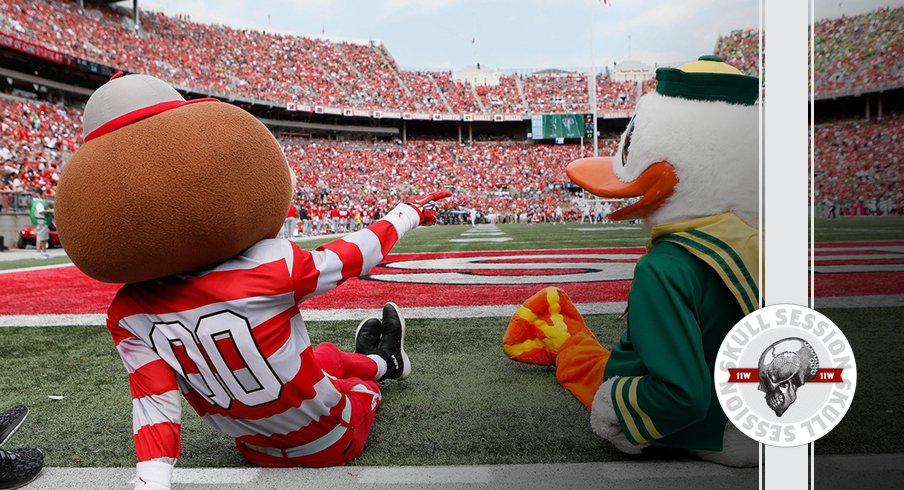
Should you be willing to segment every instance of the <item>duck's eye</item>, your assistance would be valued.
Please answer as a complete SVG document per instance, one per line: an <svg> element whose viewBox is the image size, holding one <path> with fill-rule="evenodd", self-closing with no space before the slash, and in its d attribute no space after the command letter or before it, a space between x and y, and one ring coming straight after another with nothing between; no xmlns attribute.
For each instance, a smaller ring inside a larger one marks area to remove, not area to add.
<svg viewBox="0 0 904 490"><path fill-rule="evenodd" d="M629 149L634 128L634 118L632 117L626 132L624 144L622 150L621 158L621 162L623 167L626 165L629 152Z"/></svg>

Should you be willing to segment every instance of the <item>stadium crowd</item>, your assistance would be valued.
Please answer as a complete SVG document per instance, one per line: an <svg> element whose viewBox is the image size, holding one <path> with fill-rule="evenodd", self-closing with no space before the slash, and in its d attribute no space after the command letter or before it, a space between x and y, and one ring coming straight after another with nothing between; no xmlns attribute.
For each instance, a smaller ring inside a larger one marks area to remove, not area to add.
<svg viewBox="0 0 904 490"><path fill-rule="evenodd" d="M904 85L904 38L900 34L904 29L904 7L885 7L861 15L819 20L815 23L814 69L815 75L815 93L822 94L854 89L861 91L892 85ZM758 31L750 29L732 31L728 36L720 36L715 51L729 63L752 75L758 75L759 38Z"/></svg>
<svg viewBox="0 0 904 490"><path fill-rule="evenodd" d="M316 215L333 209L368 212L378 215L400 199L437 189L447 189L454 192L443 207L462 214L474 208L483 216L506 221L526 220L551 221L556 207L563 208L563 214L577 217L576 209L580 204L573 193L563 188L567 178L564 172L567 163L582 156L589 156L589 147L583 150L577 145L547 145L510 141L478 142L468 145L442 140L409 141L405 144L345 142L316 139L282 138L281 143L297 176L296 203ZM601 140L601 154L613 153L619 141L615 137Z"/></svg>
<svg viewBox="0 0 904 490"><path fill-rule="evenodd" d="M868 122L839 122L817 127L815 132L816 186L816 201L823 205L825 214L835 208L833 215L859 215L904 214L904 161L900 150L904 142L904 115L893 114L882 119Z"/></svg>
<svg viewBox="0 0 904 490"><path fill-rule="evenodd" d="M499 86L472 86L452 80L449 71L429 71L407 72L400 69L384 45L373 42L340 42L194 22L185 17L145 11L140 15L141 29L136 29L126 10L88 1L84 11L79 10L76 2L40 0L27 1L0 0L0 32L56 51L130 72L150 74L182 87L206 94L270 101L280 104L287 102L370 108L384 110L471 113L536 113L549 111L586 110L586 75L571 73L560 76L534 75L503 75ZM635 89L600 76L597 97L600 111L624 110L633 106Z"/></svg>
<svg viewBox="0 0 904 490"><path fill-rule="evenodd" d="M590 152L577 145L548 145L509 140L478 141L469 145L434 139L413 139L405 143L340 142L318 139L281 138L281 143L298 177L296 203L315 211L317 207L355 209L377 213L401 198L435 188L447 188L455 192L446 207L462 212L475 208L483 215L495 215L502 219L552 220L554 208L561 207L566 218L578 219L581 206L573 194L563 188L565 164ZM899 149L904 140L904 115L892 114L869 122L833 122L816 128L817 199L827 211L834 206L836 214L904 214L904 169ZM14 194L29 193L53 196L63 163L80 143L80 108L65 104L0 95L0 205L7 209ZM610 135L600 140L600 154L614 154L619 136Z"/></svg>
<svg viewBox="0 0 904 490"><path fill-rule="evenodd" d="M202 72L209 91L276 100L304 98L330 104L375 105L427 111L480 112L483 105L489 113L504 111L579 112L590 110L585 101L587 76L565 71L503 76L500 86L482 89L453 81L450 72L401 71L384 47L373 43L353 44L195 23L184 17L145 13L141 31L133 30L129 18L118 11L95 3L81 13L74 2L0 0L0 31L77 56L162 77L183 86L195 83ZM579 218L586 206L563 187L565 163L590 152L575 145L544 145L505 139L466 144L432 139L418 140L416 136L406 144L347 142L288 138L281 141L298 177L296 203L314 212L360 208L363 214L377 215L387 203L432 188L449 188L456 194L449 201L451 209L463 213L471 209L506 220L550 221L560 207L565 217ZM900 151L902 115L894 114L868 122L833 122L816 128L817 198L838 214L901 214L904 201ZM8 209L12 196L25 193L53 196L63 163L79 144L80 108L62 103L0 95L0 205ZM817 44L817 90L838 90L855 85L902 83L902 41L899 35L904 8L885 8L860 16L818 21L817 32L827 32ZM717 52L749 73L756 73L757 32L734 31L718 41ZM602 110L630 110L636 102L637 87L635 83L618 84L600 75L597 92ZM601 154L613 153L619 139L612 134L600 141ZM645 82L641 92L655 89L653 82ZM867 43L858 51L852 44L856 39Z"/></svg>
<svg viewBox="0 0 904 490"><path fill-rule="evenodd" d="M17 195L34 194L53 197L63 164L78 145L81 110L70 106L48 102L33 101L0 95L0 210L9 209Z"/></svg>

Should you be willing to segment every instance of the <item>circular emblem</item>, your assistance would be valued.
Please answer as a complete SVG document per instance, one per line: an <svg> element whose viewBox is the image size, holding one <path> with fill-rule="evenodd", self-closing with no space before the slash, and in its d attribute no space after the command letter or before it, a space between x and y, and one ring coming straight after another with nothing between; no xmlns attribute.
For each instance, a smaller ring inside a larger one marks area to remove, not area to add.
<svg viewBox="0 0 904 490"><path fill-rule="evenodd" d="M362 279L386 282L456 285L510 285L618 281L632 279L636 261L640 256L636 253L569 253L549 253L489 254L445 257L429 257L390 261L381 264L381 270L362 277Z"/></svg>
<svg viewBox="0 0 904 490"><path fill-rule="evenodd" d="M856 386L856 364L850 344L837 326L824 315L810 308L788 304L779 304L760 309L746 316L731 329L723 341L716 359L714 378L717 397L730 422L752 439L768 445L785 447L802 445L815 441L833 429L846 413L852 401Z"/></svg>

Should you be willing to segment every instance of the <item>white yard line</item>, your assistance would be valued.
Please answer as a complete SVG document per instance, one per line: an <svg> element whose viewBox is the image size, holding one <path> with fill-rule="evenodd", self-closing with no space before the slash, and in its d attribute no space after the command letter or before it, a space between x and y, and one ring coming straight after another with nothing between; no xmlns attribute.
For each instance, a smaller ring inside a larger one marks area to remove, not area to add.
<svg viewBox="0 0 904 490"><path fill-rule="evenodd" d="M482 242L505 242L513 240L511 237L486 237L484 238L463 238L449 239L448 241L452 243L459 243Z"/></svg>
<svg viewBox="0 0 904 490"><path fill-rule="evenodd" d="M28 267L15 269L4 270L0 270L0 274L5 274L17 272L26 272L44 270L60 268L74 266L71 262L69 263L55 264L49 265Z"/></svg>
<svg viewBox="0 0 904 490"><path fill-rule="evenodd" d="M403 316L410 319L425 319L438 318L443 319L464 318L509 317L513 315L521 305L508 305L427 307L402 307ZM39 314L37 315L0 315L0 327L42 327L65 326L105 326L106 318L105 314ZM301 313L305 321L322 321L359 320L372 316L380 316L382 309L344 309L316 310L302 309ZM626 306L626 302L576 303L582 314L590 314L623 313Z"/></svg>
<svg viewBox="0 0 904 490"><path fill-rule="evenodd" d="M508 304L501 305L428 307L406 307L401 309L406 318L415 319L493 318L508 318L522 305ZM0 327L104 326L107 317L103 314L40 314L38 315L0 315ZM878 295L869 296L816 297L816 305L820 308L857 308L904 307L904 295ZM357 321L370 316L379 316L382 309L344 309L316 310L302 309L302 315L305 321ZM575 303L582 315L601 314L622 314L627 306L626 302Z"/></svg>

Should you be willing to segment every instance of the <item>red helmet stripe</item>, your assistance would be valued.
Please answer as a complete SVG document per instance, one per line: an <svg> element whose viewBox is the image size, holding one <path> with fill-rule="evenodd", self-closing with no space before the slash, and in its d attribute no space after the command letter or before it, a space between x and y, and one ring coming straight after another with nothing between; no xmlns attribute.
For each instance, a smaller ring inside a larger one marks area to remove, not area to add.
<svg viewBox="0 0 904 490"><path fill-rule="evenodd" d="M108 121L83 137L85 142L112 132L120 128L166 111L194 103L201 102L220 102L216 98L202 98L184 101L180 100L162 102L135 110L122 115Z"/></svg>

